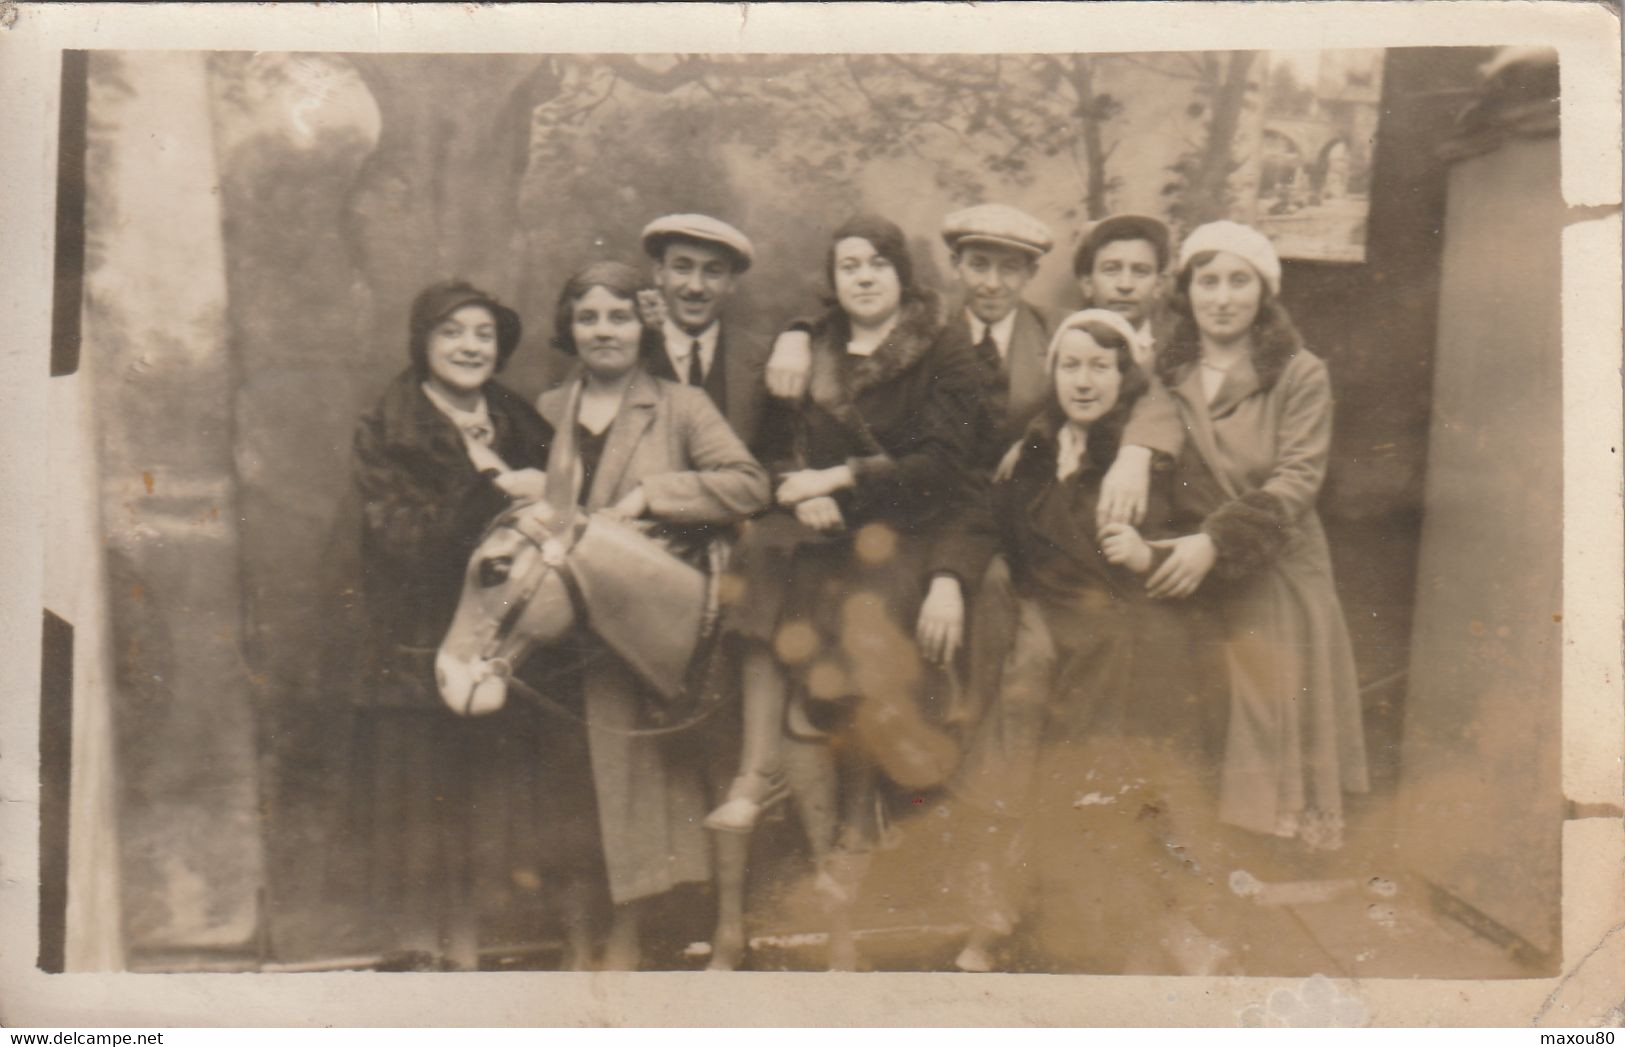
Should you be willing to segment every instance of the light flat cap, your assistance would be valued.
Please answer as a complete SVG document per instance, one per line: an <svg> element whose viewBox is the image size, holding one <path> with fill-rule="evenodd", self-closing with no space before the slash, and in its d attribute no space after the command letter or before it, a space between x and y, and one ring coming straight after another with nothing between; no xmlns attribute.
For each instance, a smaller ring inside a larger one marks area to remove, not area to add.
<svg viewBox="0 0 1625 1047"><path fill-rule="evenodd" d="M942 236L951 251L974 242L1014 248L1040 258L1054 246L1051 232L1043 222L1013 207L1001 204L982 204L951 213L945 218Z"/></svg>
<svg viewBox="0 0 1625 1047"><path fill-rule="evenodd" d="M754 252L751 242L741 231L721 220L703 214L672 214L652 220L642 231L641 238L645 252L652 258L659 260L668 241L672 239L683 239L718 245L730 252L734 256L736 272L745 272L753 262Z"/></svg>

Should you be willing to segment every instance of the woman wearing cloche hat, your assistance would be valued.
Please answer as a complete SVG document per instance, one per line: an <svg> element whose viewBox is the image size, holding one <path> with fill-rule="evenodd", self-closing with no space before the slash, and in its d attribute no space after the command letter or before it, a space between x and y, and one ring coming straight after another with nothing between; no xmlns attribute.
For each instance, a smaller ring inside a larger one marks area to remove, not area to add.
<svg viewBox="0 0 1625 1047"><path fill-rule="evenodd" d="M1220 777L1220 820L1253 832L1295 838L1312 848L1336 848L1342 841L1343 792L1364 792L1368 786L1360 703L1349 634L1333 582L1331 558L1315 503L1326 473L1332 429L1332 392L1325 363L1305 349L1280 300L1282 265L1270 240L1253 228L1224 220L1196 228L1181 245L1173 304L1176 326L1156 362L1161 378L1173 393L1190 437L1178 463L1175 508L1185 534L1147 584L1152 596L1180 598L1196 593L1215 602L1224 623L1231 695Z"/></svg>
<svg viewBox="0 0 1625 1047"><path fill-rule="evenodd" d="M405 954L404 963L471 970L477 963L477 925L471 860L474 768L507 759L517 748L503 736L523 737L525 722L518 711L476 722L462 720L447 711L436 689L432 659L457 606L468 559L486 525L513 500L540 495L552 429L523 399L493 378L520 344L519 315L466 281L448 281L428 287L416 297L408 318L407 367L388 385L376 405L361 418L354 440L353 474L362 505L362 594L367 626L354 773L369 846L368 894L379 948Z"/></svg>

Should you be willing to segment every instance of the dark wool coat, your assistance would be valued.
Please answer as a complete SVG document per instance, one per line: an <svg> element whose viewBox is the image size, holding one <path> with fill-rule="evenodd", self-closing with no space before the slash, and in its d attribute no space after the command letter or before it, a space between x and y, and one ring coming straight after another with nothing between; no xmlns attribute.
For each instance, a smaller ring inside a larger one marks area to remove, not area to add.
<svg viewBox="0 0 1625 1047"><path fill-rule="evenodd" d="M1059 411L1046 411L1030 424L1022 453L1010 478L994 486L989 516L998 547L1009 562L1021 623L1009 633L1028 661L1012 663L1010 647L989 654L1002 671L977 685L988 688L986 713L978 723L958 787L969 799L998 804L1014 801L1053 743L1069 740L1090 743L1079 752L1097 775L1105 765L1094 748L1110 749L1122 738L1144 739L1183 754L1178 774L1194 782L1202 771L1192 763L1212 729L1214 667L1205 663L1201 611L1183 602L1148 600L1144 582L1168 554L1154 549L1151 568L1143 575L1105 560L1095 520L1101 482L1117 451L1117 433L1097 425L1078 471L1063 480L1056 478L1057 432L1062 422ZM1147 542L1174 536L1172 512L1173 461L1161 455L1154 460L1145 522L1138 529ZM1046 638L1039 646L1052 651L1049 667L1031 664L1036 631ZM1119 783L1101 778L1092 786L1113 793ZM992 608L977 608L977 614L998 613Z"/></svg>
<svg viewBox="0 0 1625 1047"><path fill-rule="evenodd" d="M354 477L363 502L362 582L368 627L367 656L372 670L363 700L388 705L440 708L432 671L432 656L455 612L468 559L488 523L508 505L507 497L472 466L456 426L427 399L416 371L408 368L391 383L376 406L361 418L354 441ZM510 468L544 468L553 429L521 398L493 380L483 389L495 434L492 447Z"/></svg>
<svg viewBox="0 0 1625 1047"><path fill-rule="evenodd" d="M924 534L940 524L954 497L962 492L973 452L975 426L966 422L982 416L981 379L963 327L941 326L933 298L910 302L888 340L870 357L849 355L842 334L823 321L813 331L807 395L799 401L769 400L758 455L777 478L798 469L850 465L857 485L836 495L850 532L872 521L883 521L905 534Z"/></svg>
<svg viewBox="0 0 1625 1047"><path fill-rule="evenodd" d="M1325 364L1300 348L1267 385L1247 358L1231 368L1211 405L1203 390L1199 365L1185 365L1174 377L1172 390L1190 437L1178 464L1175 507L1177 520L1186 533L1199 529L1212 537L1219 559L1201 591L1216 601L1226 625L1231 701L1221 792L1221 818L1259 833L1301 834L1310 839L1336 840L1341 830L1342 791L1365 791L1367 775L1360 702L1350 640L1333 579L1331 556L1315 505L1325 474L1331 440L1333 396Z"/></svg>
<svg viewBox="0 0 1625 1047"><path fill-rule="evenodd" d="M846 525L844 532L825 535L801 524L790 510L778 508L751 522L736 550L733 569L741 578L740 599L727 610L730 630L771 644L787 622L806 622L820 638L819 647L854 681L861 673L842 638L844 610L859 596L870 598L888 623L882 631L897 640L895 665L912 659L912 636L928 577L927 556L956 509L967 503L974 424L981 407L978 369L962 330L940 325L933 300L910 302L888 340L870 357L848 354L841 325L821 324L813 333L808 393L801 401L771 400L760 446L763 458L776 479L794 470L849 465L857 485L835 495Z"/></svg>

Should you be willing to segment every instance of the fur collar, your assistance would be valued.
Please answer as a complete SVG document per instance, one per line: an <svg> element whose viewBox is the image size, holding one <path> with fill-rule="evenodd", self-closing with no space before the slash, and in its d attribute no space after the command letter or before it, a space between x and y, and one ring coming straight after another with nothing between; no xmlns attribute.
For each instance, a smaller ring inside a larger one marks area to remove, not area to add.
<svg viewBox="0 0 1625 1047"><path fill-rule="evenodd" d="M814 331L808 393L811 399L821 407L840 413L839 408L867 390L886 383L916 366L934 344L942 329L939 299L928 290L903 307L898 323L882 345L870 356L854 359L849 367L845 366L847 325L843 317L832 314Z"/></svg>

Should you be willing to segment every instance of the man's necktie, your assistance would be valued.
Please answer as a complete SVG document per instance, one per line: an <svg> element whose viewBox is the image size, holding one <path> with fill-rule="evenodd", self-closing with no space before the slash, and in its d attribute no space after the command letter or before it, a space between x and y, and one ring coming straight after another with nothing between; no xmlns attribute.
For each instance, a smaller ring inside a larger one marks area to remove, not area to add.
<svg viewBox="0 0 1625 1047"><path fill-rule="evenodd" d="M703 386L705 379L701 357L701 342L696 339L693 343L689 356L687 382L693 386Z"/></svg>
<svg viewBox="0 0 1625 1047"><path fill-rule="evenodd" d="M1001 371L1002 363L990 326L984 330L984 336L975 346L976 354L980 362L994 373Z"/></svg>

